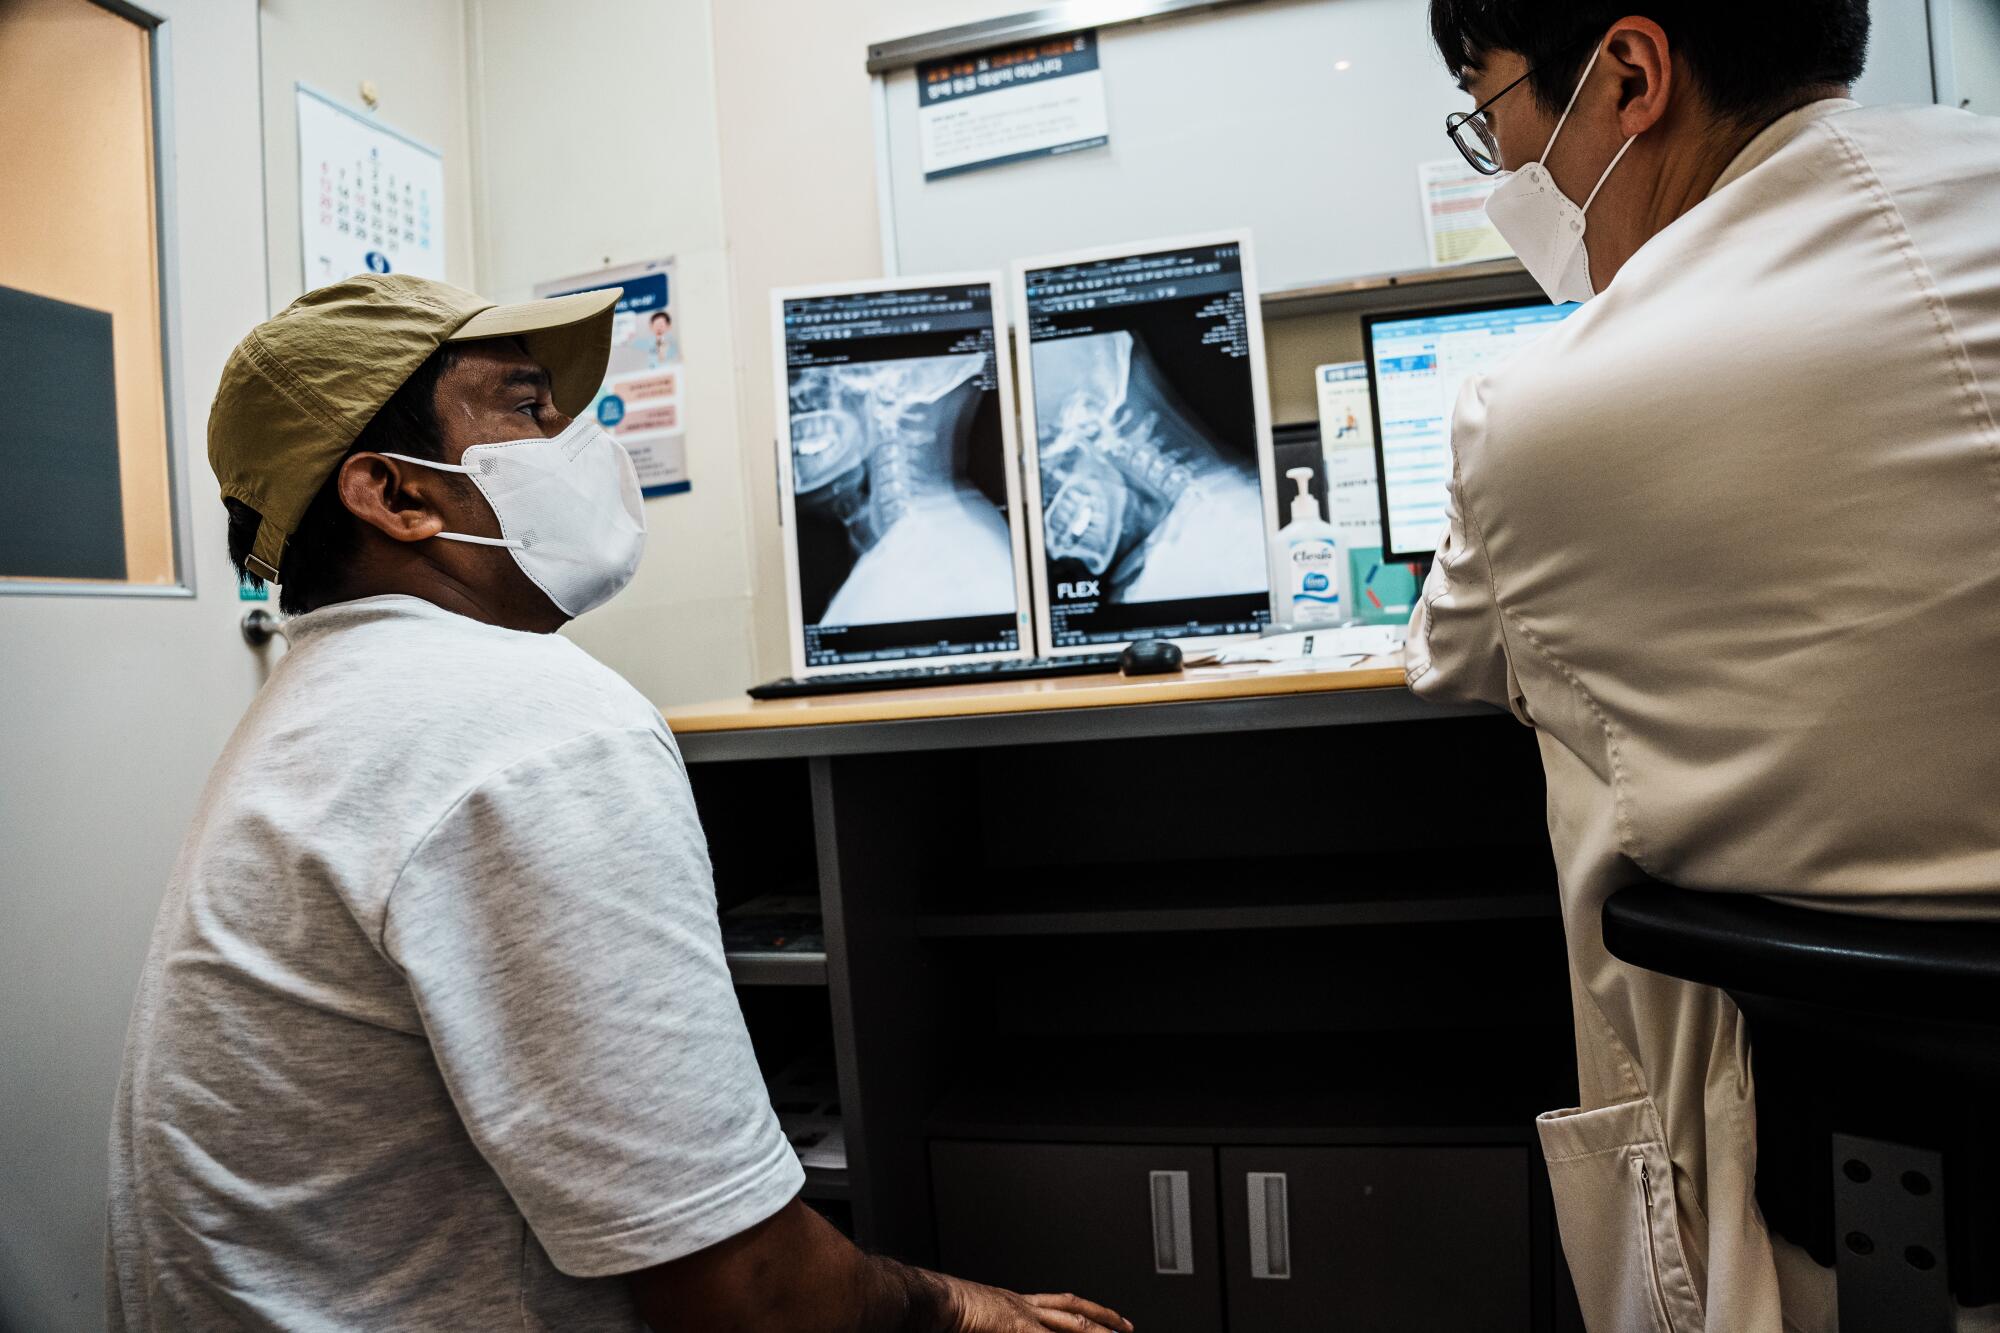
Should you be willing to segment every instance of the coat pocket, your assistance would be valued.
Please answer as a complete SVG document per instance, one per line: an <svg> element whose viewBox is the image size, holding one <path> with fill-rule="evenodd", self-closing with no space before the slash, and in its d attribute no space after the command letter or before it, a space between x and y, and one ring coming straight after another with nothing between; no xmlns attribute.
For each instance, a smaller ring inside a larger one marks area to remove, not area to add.
<svg viewBox="0 0 2000 1333"><path fill-rule="evenodd" d="M1588 1328L1594 1333L1704 1333L1704 1314L1683 1253L1671 1165L1657 1113L1649 1098L1592 1110L1571 1109L1546 1113L1537 1122L1550 1177L1563 1244Z"/></svg>

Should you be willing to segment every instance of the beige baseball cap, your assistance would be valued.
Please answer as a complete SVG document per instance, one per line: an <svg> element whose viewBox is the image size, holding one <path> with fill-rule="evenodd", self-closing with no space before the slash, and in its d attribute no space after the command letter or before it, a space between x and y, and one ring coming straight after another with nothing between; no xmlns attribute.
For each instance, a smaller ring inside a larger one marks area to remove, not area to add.
<svg viewBox="0 0 2000 1333"><path fill-rule="evenodd" d="M365 426L427 358L444 343L515 336L550 373L553 402L565 414L577 416L589 406L603 380L611 346L613 309L622 290L616 287L503 306L445 283L399 274L362 274L309 292L244 337L225 365L209 418L209 456L223 495L254 508L261 520L247 564L253 573L278 581L286 545L313 499Z"/></svg>

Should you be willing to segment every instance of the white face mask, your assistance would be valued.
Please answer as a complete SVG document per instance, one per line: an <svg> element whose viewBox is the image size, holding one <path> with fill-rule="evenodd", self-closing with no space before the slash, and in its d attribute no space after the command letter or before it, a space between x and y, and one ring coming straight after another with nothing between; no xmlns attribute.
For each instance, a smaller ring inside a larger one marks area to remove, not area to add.
<svg viewBox="0 0 2000 1333"><path fill-rule="evenodd" d="M554 437L534 437L467 447L458 466L391 453L383 455L431 469L466 474L484 495L501 528L501 539L445 531L434 535L447 540L509 548L517 564L560 611L573 618L609 601L631 581L644 550L645 524L640 486L629 454L591 418L585 415Z"/></svg>
<svg viewBox="0 0 2000 1333"><path fill-rule="evenodd" d="M1595 52L1540 157L1504 179L1489 196L1486 208L1488 220L1511 246L1519 259L1554 304L1588 301L1596 292L1589 272L1585 215L1609 176L1635 139L1627 139L1580 208L1558 188L1544 164L1597 60Z"/></svg>

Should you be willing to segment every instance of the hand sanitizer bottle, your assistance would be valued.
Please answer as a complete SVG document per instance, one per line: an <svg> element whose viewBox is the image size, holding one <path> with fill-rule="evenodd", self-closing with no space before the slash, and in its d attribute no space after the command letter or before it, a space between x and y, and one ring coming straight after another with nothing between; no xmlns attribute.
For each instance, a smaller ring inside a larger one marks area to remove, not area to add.
<svg viewBox="0 0 2000 1333"><path fill-rule="evenodd" d="M1320 517L1319 505L1309 491L1313 470L1303 466L1290 469L1285 475L1296 483L1297 493L1290 501L1290 521L1273 536L1270 543L1272 622L1300 627L1339 625L1346 619L1346 553L1340 549L1335 528Z"/></svg>

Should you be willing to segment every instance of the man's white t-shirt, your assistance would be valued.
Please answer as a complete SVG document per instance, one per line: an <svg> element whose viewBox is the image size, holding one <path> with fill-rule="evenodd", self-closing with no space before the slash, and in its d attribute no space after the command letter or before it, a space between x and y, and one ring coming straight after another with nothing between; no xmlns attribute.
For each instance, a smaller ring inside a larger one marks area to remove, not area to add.
<svg viewBox="0 0 2000 1333"><path fill-rule="evenodd" d="M395 595L330 606L290 622L291 647L228 744L208 783L161 908L131 1023L112 1138L108 1294L112 1329L643 1329L622 1275L710 1246L772 1215L796 1194L804 1175L773 1114L726 970L707 851L677 749L659 714L629 684L564 638L497 628Z"/></svg>

